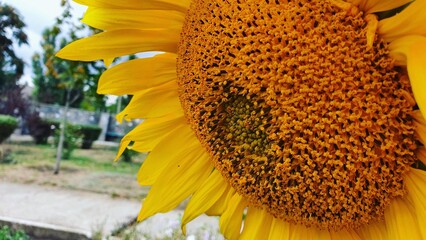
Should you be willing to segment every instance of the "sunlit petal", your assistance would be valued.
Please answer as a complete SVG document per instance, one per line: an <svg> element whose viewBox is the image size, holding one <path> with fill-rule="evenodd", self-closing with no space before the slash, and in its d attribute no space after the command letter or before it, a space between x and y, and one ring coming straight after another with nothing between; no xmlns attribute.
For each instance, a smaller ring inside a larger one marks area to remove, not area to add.
<svg viewBox="0 0 426 240"><path fill-rule="evenodd" d="M163 10L143 10L123 9L89 8L86 12L82 20L82 22L92 27L103 30L132 29L168 29L181 30L185 14L178 12Z"/></svg>
<svg viewBox="0 0 426 240"><path fill-rule="evenodd" d="M161 54L150 58L137 59L119 64L109 69L102 74L99 80L97 93L102 94L106 94L119 95L130 94L132 95L143 90L157 86L176 79L176 54Z"/></svg>
<svg viewBox="0 0 426 240"><path fill-rule="evenodd" d="M184 12L186 11L190 3L190 0L146 0L142 1L138 0L122 0L118 1L100 0L73 0L76 2L83 5L95 7L108 8L112 8L135 9L143 9L147 10L152 9L157 9L174 10Z"/></svg>
<svg viewBox="0 0 426 240"><path fill-rule="evenodd" d="M130 29L126 29L122 30L117 30L100 33L87 38L78 40L68 45L59 51L55 56L71 60L92 61L113 58L125 55L148 51L154 51L175 52L177 47L177 43L179 36L179 32L166 29L152 29L148 30Z"/></svg>
<svg viewBox="0 0 426 240"><path fill-rule="evenodd" d="M379 21L378 31L381 37L390 42L394 40L405 36L414 35L419 35L426 36L426 25L424 24L426 21L426 14L424 14L424 10L426 6L426 1L422 0L418 0L412 2L409 6L400 13L392 17Z"/></svg>

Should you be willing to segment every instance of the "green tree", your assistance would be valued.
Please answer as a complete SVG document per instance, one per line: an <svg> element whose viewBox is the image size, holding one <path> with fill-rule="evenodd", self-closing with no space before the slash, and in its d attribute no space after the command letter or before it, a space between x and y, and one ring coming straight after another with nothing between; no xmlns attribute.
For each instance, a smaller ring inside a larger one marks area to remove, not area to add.
<svg viewBox="0 0 426 240"><path fill-rule="evenodd" d="M27 37L23 29L25 25L18 11L14 7L0 2L0 114L4 114L24 117L28 114L29 106L28 100L22 96L22 91L24 87L20 85L18 81L21 77L23 75L25 63L15 52L14 43L20 46L28 44Z"/></svg>
<svg viewBox="0 0 426 240"><path fill-rule="evenodd" d="M105 109L106 97L96 93L97 80L102 72L106 69L101 62L94 62L90 63L74 61L66 61L55 57L56 52L70 42L74 41L84 34L89 34L89 29L81 24L77 25L71 21L70 6L65 0L63 13L52 27L46 28L43 32L43 39L41 43L43 52L34 54L32 59L33 73L33 80L35 87L33 95L37 101L44 103L59 104L65 107L67 100L70 107L82 107L87 110L98 111Z"/></svg>
<svg viewBox="0 0 426 240"><path fill-rule="evenodd" d="M89 34L88 29L81 24L75 24L72 20L71 7L67 1L61 1L64 8L62 15L56 19L56 23L51 27L46 29L43 33L43 39L41 43L43 50L42 54L35 54L32 59L35 87L34 96L38 101L46 103L58 103L64 107L57 147L56 162L54 173L58 174L63 153L65 137L67 122L67 115L69 107L80 107L82 102L95 101L91 104L84 104L87 106L96 106L100 108L105 106L105 97L96 94L96 82L100 74L105 68L99 63L89 63L74 61L66 61L55 57L55 53L69 43L76 40L85 33Z"/></svg>
<svg viewBox="0 0 426 240"><path fill-rule="evenodd" d="M0 2L0 90L2 90L16 86L24 71L25 62L16 55L13 43L17 43L19 47L24 44L28 44L27 34L22 29L26 26L18 12L14 7Z"/></svg>

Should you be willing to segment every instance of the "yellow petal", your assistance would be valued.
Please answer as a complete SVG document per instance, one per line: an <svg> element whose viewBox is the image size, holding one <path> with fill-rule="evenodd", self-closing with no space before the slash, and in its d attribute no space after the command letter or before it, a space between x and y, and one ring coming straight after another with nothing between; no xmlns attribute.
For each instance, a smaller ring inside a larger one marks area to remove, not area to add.
<svg viewBox="0 0 426 240"><path fill-rule="evenodd" d="M156 9L173 10L180 11L185 13L189 6L191 0L142 0L144 1L138 0L122 0L118 1L102 0L73 0L80 4L93 7L110 8L136 9L145 9L147 10L152 9Z"/></svg>
<svg viewBox="0 0 426 240"><path fill-rule="evenodd" d="M381 37L390 42L398 38L410 35L421 35L426 36L426 25L424 24L426 21L426 14L424 14L424 10L426 7L426 1L421 0L414 1L406 8L400 13L394 16L380 21L378 27L378 31Z"/></svg>
<svg viewBox="0 0 426 240"><path fill-rule="evenodd" d="M188 148L200 147L200 144L192 131L188 125L179 126L173 130L160 141L153 150L144 161L137 175L137 179L140 185L153 185L157 180L167 166L171 162L177 162L181 156L186 152Z"/></svg>
<svg viewBox="0 0 426 240"><path fill-rule="evenodd" d="M262 239L268 239L272 222L273 217L266 212L265 210L253 207L249 207L246 218L244 222L244 228L241 235L241 240Z"/></svg>
<svg viewBox="0 0 426 240"><path fill-rule="evenodd" d="M426 148L424 147L419 147L416 151L416 155L419 160L424 164L426 165Z"/></svg>
<svg viewBox="0 0 426 240"><path fill-rule="evenodd" d="M115 58L106 58L108 59L103 59L105 67L108 68L109 68L112 63L114 62Z"/></svg>
<svg viewBox="0 0 426 240"><path fill-rule="evenodd" d="M196 191L202 182L207 178L213 167L209 160L209 156L199 143L197 146L186 147L174 159L170 159L169 163L158 177L152 187L143 203L142 208L138 217L138 221L142 221L147 218L157 213L163 213L174 209L184 200ZM175 142L173 146L176 152L178 150Z"/></svg>
<svg viewBox="0 0 426 240"><path fill-rule="evenodd" d="M169 29L180 30L182 27L185 15L182 13L174 11L162 10L143 10L99 8L89 8L81 21L91 27L103 30L132 29Z"/></svg>
<svg viewBox="0 0 426 240"><path fill-rule="evenodd" d="M420 226L420 230L422 237L421 239L426 239L426 191L425 193L426 185L426 172L416 169L411 169L411 171L406 177L405 181L408 192L408 196L414 206L418 224Z"/></svg>
<svg viewBox="0 0 426 240"><path fill-rule="evenodd" d="M406 66L407 64L407 54L410 48L417 42L422 41L426 41L426 37L418 35L411 35L399 38L398 38L393 41L389 44L389 48L390 52L389 54L394 60L395 58L395 64L397 65Z"/></svg>
<svg viewBox="0 0 426 240"><path fill-rule="evenodd" d="M363 226L358 230L357 231L361 239L367 239L382 240L386 240L387 238L387 232L386 225L384 221L380 221L380 222L369 223L368 225Z"/></svg>
<svg viewBox="0 0 426 240"><path fill-rule="evenodd" d="M218 170L214 170L207 179L203 182L198 190L194 194L191 198L184 212L181 225L183 229L186 224L205 212L219 200L223 195L228 187L228 184Z"/></svg>
<svg viewBox="0 0 426 240"><path fill-rule="evenodd" d="M297 224L291 224L290 227L291 234L289 239L294 240L331 240L331 238L330 233L326 230L320 230L314 227L312 227L308 228L303 225Z"/></svg>
<svg viewBox="0 0 426 240"><path fill-rule="evenodd" d="M176 112L180 112L182 111L180 102L178 97L177 84L175 81L172 81L159 86L158 86L134 95L130 102L123 111L116 115L116 119L120 122L124 119L128 120L133 119L152 118L156 117L160 117Z"/></svg>
<svg viewBox="0 0 426 240"><path fill-rule="evenodd" d="M210 216L220 216L224 212L229 201L232 197L234 195L235 191L233 188L229 187L225 190L225 191L223 195L206 211L206 214Z"/></svg>
<svg viewBox="0 0 426 240"><path fill-rule="evenodd" d="M416 218L416 213L413 207L404 199L399 198L392 200L390 205L385 211L385 219L387 231L388 234L387 239L391 240L410 239L422 239L418 224Z"/></svg>
<svg viewBox="0 0 426 240"><path fill-rule="evenodd" d="M138 151L143 152L147 152L152 151L155 146L166 136L174 129L187 123L184 117L182 112L176 112L161 118L153 118L147 119L123 137L122 141L131 141L135 142L132 147L132 149ZM139 145L136 149L134 145L137 143Z"/></svg>
<svg viewBox="0 0 426 240"><path fill-rule="evenodd" d="M339 240L343 239L348 240L362 240L360 236L353 230L343 230L335 232L333 231L330 232L331 240Z"/></svg>
<svg viewBox="0 0 426 240"><path fill-rule="evenodd" d="M290 225L289 223L279 219L274 218L272 221L270 231L268 240L289 240L290 238Z"/></svg>
<svg viewBox="0 0 426 240"><path fill-rule="evenodd" d="M99 33L90 37L77 40L66 46L57 53L56 56L65 59L71 60L90 61L106 59L147 51L154 51L175 52L177 48L177 43L179 39L179 31L175 31L168 29L151 29L147 30L133 29L123 29Z"/></svg>
<svg viewBox="0 0 426 240"><path fill-rule="evenodd" d="M414 112L410 115L415 119L414 123L416 127L416 128L415 132L418 139L424 144L426 144L426 122L423 116L420 111L412 111Z"/></svg>
<svg viewBox="0 0 426 240"><path fill-rule="evenodd" d="M119 149L115 157L114 161L117 161L123 153L127 148L131 141L129 140L124 140L122 139L120 143Z"/></svg>
<svg viewBox="0 0 426 240"><path fill-rule="evenodd" d="M231 240L235 240L239 238L241 229L243 213L246 204L242 197L236 192L229 201L227 206L220 219L220 229L225 238Z"/></svg>
<svg viewBox="0 0 426 240"><path fill-rule="evenodd" d="M361 8L364 12L369 13L379 12L391 10L399 7L412 1L414 0L370 0L368 1L364 1L364 3L362 7Z"/></svg>
<svg viewBox="0 0 426 240"><path fill-rule="evenodd" d="M424 41L419 41L412 45L407 54L407 67L411 85L414 96L416 100L418 106L424 118L426 118L426 94L424 94L424 89L426 89L426 54L424 54L426 51L426 40L422 40Z"/></svg>
<svg viewBox="0 0 426 240"><path fill-rule="evenodd" d="M150 58L142 58L133 60L119 64L105 71L101 76L98 83L98 88L97 92L101 94L122 95L127 94L132 95L139 91L140 91L160 85L170 81L176 80L176 54L161 54Z"/></svg>

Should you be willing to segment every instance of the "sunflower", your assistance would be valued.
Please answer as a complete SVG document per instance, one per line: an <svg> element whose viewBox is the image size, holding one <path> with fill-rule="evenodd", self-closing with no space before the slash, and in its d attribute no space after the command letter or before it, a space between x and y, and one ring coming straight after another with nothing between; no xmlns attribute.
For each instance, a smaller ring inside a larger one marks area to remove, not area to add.
<svg viewBox="0 0 426 240"><path fill-rule="evenodd" d="M150 153L138 172L138 183L151 187L138 217L141 221L155 214L172 210L189 198L182 220L182 231L188 222L203 214L220 216L220 230L229 239L426 239L426 175L425 171L426 153L424 146L426 139L426 95L423 91L426 81L426 29L425 0L352 0L243 0L75 0L88 7L83 22L104 32L71 43L57 54L61 58L86 61L103 60L108 66L114 58L135 53L154 51L164 52L153 57L130 60L111 67L100 77L98 92L102 94L133 95L132 102L116 117L120 120L146 119L122 139L118 156L127 148Z"/></svg>

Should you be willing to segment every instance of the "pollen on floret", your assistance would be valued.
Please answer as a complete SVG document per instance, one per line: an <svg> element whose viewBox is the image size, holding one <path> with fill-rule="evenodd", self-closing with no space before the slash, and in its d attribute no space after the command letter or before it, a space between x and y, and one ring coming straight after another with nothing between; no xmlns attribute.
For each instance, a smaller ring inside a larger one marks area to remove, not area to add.
<svg viewBox="0 0 426 240"><path fill-rule="evenodd" d="M296 223L327 229L353 228L382 218L386 208L392 199L406 194L402 178L416 158L414 152L417 147L414 131L414 124L410 114L415 106L409 81L404 71L394 66L386 45L374 32L374 19L345 6L336 5L336 1L297 1L223 0L209 1L193 0L184 24L179 45L177 68L180 99L187 119L202 144L209 153L213 163L234 189L248 200L250 205L262 208L277 218Z"/></svg>

